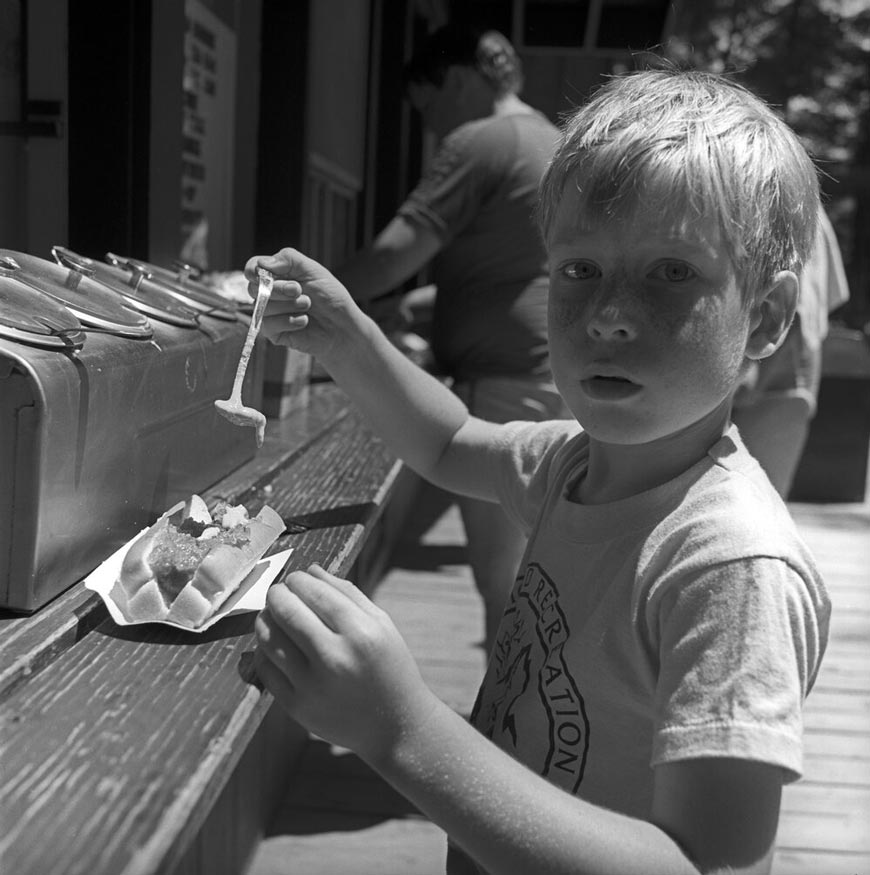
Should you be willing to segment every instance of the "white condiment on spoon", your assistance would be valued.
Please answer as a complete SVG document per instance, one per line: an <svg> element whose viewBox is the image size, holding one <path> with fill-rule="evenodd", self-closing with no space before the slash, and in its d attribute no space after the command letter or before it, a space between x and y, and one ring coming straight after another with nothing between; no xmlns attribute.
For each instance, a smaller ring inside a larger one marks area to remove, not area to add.
<svg viewBox="0 0 870 875"><path fill-rule="evenodd" d="M239 361L230 399L214 401L217 411L235 425L256 427L257 447L262 446L264 439L266 419L265 415L256 409L244 406L241 399L241 390L247 367L256 338L260 329L265 310L271 294L274 277L268 270L257 268L259 284L251 321Z"/></svg>

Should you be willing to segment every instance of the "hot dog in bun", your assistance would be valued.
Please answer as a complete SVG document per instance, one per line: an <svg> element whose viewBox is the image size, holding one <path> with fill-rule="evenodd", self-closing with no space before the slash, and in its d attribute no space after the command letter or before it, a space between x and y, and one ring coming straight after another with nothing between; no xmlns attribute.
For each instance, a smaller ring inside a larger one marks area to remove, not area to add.
<svg viewBox="0 0 870 875"><path fill-rule="evenodd" d="M130 621L166 620L190 628L196 628L209 618L238 587L285 528L282 518L267 505L252 519L244 506L218 502L213 515L199 495L193 495L181 508L162 517L133 542L124 557L119 575L111 594L119 608Z"/></svg>

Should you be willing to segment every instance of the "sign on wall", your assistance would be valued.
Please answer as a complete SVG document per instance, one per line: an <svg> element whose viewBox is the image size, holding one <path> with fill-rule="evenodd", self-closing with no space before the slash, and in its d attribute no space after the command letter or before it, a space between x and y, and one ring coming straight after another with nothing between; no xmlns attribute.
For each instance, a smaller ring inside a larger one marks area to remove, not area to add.
<svg viewBox="0 0 870 875"><path fill-rule="evenodd" d="M226 269L230 253L233 200L233 176L237 45L235 33L199 0L186 0L185 56L183 79L184 100L183 121L183 155L181 186L182 260L204 269Z"/></svg>

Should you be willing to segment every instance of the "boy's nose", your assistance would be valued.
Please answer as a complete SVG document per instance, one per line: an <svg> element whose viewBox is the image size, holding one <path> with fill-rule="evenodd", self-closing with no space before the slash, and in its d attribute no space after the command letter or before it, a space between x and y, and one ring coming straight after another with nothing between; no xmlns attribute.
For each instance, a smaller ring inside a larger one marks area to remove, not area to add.
<svg viewBox="0 0 870 875"><path fill-rule="evenodd" d="M615 325L589 324L588 333L593 339L600 340L629 340L633 335L627 327L628 326Z"/></svg>
<svg viewBox="0 0 870 875"><path fill-rule="evenodd" d="M587 332L590 337L596 340L620 341L633 340L637 334L635 321L625 308L609 304L597 310L587 324Z"/></svg>
<svg viewBox="0 0 870 875"><path fill-rule="evenodd" d="M587 334L595 340L624 341L633 339L637 336L638 310L637 291L626 277L622 274L604 279L592 303L590 316L587 323Z"/></svg>

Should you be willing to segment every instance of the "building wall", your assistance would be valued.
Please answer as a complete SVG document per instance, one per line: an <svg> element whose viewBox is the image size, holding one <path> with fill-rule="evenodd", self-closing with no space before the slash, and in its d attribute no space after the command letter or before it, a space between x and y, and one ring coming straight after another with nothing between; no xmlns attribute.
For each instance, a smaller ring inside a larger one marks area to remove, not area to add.
<svg viewBox="0 0 870 875"><path fill-rule="evenodd" d="M349 3L344 0L319 0L311 5L309 29L310 50L307 101L309 152L340 171L348 182L361 189L364 181L366 124L368 112L368 81L371 8L368 0L359 0Z"/></svg>

